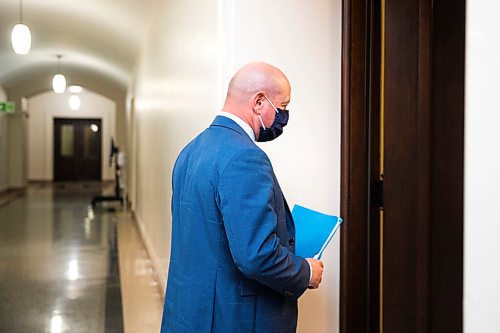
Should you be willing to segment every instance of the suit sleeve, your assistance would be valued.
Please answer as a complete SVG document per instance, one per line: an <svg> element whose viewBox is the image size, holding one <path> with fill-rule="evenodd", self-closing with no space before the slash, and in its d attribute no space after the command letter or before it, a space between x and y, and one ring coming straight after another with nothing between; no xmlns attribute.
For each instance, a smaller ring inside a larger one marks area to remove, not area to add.
<svg viewBox="0 0 500 333"><path fill-rule="evenodd" d="M231 252L236 265L244 275L269 287L289 298L295 300L307 289L309 283L310 267L305 259L297 256L281 245L276 232L277 228L277 215L275 211L273 171L270 162L265 153L259 150L252 149L241 153L234 157L227 165L221 175L218 191L219 193L220 207Z"/></svg>

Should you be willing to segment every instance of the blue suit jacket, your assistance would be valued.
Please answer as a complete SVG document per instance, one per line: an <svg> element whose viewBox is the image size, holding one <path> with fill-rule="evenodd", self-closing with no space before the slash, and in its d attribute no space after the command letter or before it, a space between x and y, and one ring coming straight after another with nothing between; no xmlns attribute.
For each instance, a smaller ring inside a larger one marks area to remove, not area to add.
<svg viewBox="0 0 500 333"><path fill-rule="evenodd" d="M172 222L171 256L161 332L174 333L236 332L281 333L296 331L297 317L297 298L308 288L310 269L306 260L294 254L294 224L288 207L267 156L248 136L241 127L229 118L218 116L210 126L183 149L176 162L173 173Z"/></svg>

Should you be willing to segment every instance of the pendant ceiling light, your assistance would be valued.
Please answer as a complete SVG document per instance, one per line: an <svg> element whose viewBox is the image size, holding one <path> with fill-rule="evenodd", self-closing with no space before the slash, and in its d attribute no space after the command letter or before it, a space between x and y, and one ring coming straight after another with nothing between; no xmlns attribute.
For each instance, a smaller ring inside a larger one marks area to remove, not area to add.
<svg viewBox="0 0 500 333"><path fill-rule="evenodd" d="M71 95L69 99L69 105L71 109L75 111L80 109L81 103L80 97L77 95Z"/></svg>
<svg viewBox="0 0 500 333"><path fill-rule="evenodd" d="M13 47L15 53L18 54L24 55L28 53L30 49L31 45L31 36L29 28L23 22L22 4L22 0L20 0L20 22L14 26L11 36L12 47Z"/></svg>
<svg viewBox="0 0 500 333"><path fill-rule="evenodd" d="M60 67L61 55L57 55L58 59L58 70L56 74L54 75L52 84L54 92L57 93L64 93L64 92L66 88L66 81L65 77L61 73Z"/></svg>

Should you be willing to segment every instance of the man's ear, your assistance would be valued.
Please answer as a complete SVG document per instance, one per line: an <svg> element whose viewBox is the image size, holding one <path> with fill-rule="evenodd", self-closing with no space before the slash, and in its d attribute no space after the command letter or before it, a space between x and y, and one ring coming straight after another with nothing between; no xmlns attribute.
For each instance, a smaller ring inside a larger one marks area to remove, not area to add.
<svg viewBox="0 0 500 333"><path fill-rule="evenodd" d="M261 113L261 111L264 106L264 102L265 96L264 92L260 91L256 93L255 93L253 97L252 104L254 110L259 116Z"/></svg>

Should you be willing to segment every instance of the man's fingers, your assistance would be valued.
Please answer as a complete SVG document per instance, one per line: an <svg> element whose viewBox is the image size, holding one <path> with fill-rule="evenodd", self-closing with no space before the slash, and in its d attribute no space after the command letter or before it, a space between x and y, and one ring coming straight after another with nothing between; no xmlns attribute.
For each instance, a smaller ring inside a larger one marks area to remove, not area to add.
<svg viewBox="0 0 500 333"><path fill-rule="evenodd" d="M306 259L310 264L312 271L312 275L310 283L310 289L318 289L320 284L322 280L322 276L324 269L324 265L322 261L312 258L306 258Z"/></svg>

